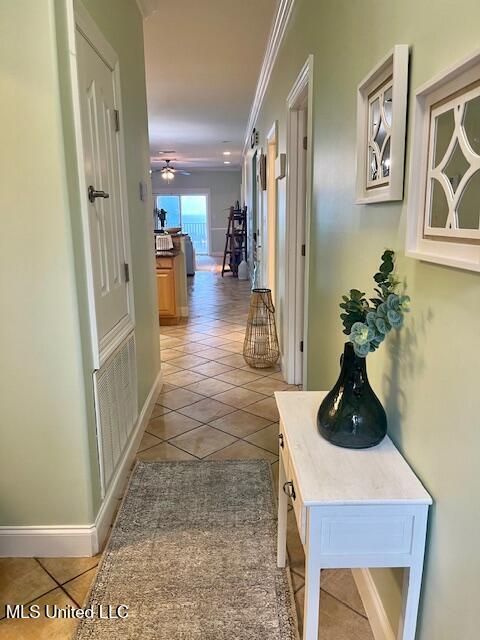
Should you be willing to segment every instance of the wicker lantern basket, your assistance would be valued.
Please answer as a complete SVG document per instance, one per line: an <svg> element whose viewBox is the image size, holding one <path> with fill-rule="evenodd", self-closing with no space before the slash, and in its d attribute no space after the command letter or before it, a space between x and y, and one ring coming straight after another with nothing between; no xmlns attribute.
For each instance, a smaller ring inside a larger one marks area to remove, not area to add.
<svg viewBox="0 0 480 640"><path fill-rule="evenodd" d="M280 354L275 321L275 309L272 301L271 290L263 288L257 288L252 290L245 339L243 349L243 356L248 365L255 368L268 368L274 366L278 361Z"/></svg>

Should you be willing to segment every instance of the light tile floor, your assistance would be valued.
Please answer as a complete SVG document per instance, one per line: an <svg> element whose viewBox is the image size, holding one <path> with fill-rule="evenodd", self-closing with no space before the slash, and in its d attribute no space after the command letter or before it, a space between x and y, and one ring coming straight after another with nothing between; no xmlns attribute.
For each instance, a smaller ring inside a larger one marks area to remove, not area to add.
<svg viewBox="0 0 480 640"><path fill-rule="evenodd" d="M145 460L244 459L263 458L271 462L274 483L278 476L278 416L273 395L275 390L297 389L284 382L278 367L267 370L256 370L246 365L241 354L249 303L249 284L226 276L222 279L219 273L219 261L211 258L199 259L200 269L194 278L189 278L189 298L190 318L184 325L161 327L160 336L164 385L138 450L137 458ZM96 573L100 556L93 558L0 558L0 614L4 614L4 603L52 603L82 606ZM374 640L351 573L346 570L322 571L322 603L320 619L322 640ZM66 640L72 638L75 622L68 620L0 620L0 640ZM304 554L295 525L294 512L289 510L288 551L300 629L302 625L304 586Z"/></svg>

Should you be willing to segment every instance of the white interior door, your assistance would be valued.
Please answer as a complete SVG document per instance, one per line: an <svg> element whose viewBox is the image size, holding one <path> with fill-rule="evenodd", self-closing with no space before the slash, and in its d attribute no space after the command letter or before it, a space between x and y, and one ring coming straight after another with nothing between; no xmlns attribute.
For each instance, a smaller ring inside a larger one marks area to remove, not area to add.
<svg viewBox="0 0 480 640"><path fill-rule="evenodd" d="M297 385L303 383L303 353L304 331L305 285L305 265L306 243L305 233L306 227L305 221L306 215L306 181L307 159L306 147L307 123L307 108L303 107L297 113L297 123L298 127L297 144L297 225L296 234L297 240L296 244L295 269L296 274L295 299L295 343L302 346L295 349L295 377Z"/></svg>
<svg viewBox="0 0 480 640"><path fill-rule="evenodd" d="M129 295L127 255L128 231L125 221L126 216L120 156L119 125L117 105L118 95L115 70L108 65L81 32L77 30L76 41L85 174L87 187L98 194L82 194L88 201L88 222L95 311L95 320L100 363L111 353L133 327L133 317Z"/></svg>

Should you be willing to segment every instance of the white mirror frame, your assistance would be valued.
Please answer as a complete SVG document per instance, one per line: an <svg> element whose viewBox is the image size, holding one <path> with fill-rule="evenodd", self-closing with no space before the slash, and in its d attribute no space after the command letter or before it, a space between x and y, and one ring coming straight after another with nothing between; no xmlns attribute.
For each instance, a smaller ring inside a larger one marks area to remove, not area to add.
<svg viewBox="0 0 480 640"><path fill-rule="evenodd" d="M466 233L462 232L462 238L456 237L454 230L450 234L440 233L435 236L426 236L425 231L427 176L428 163L430 144L429 144L431 112L433 106L455 94L467 93L472 84L480 82L480 49L471 55L450 67L419 88L415 94L415 107L411 158L410 163L409 192L407 211L406 255L417 259L473 271L480 271L480 244L478 238L478 231L473 230L471 238L465 237Z"/></svg>
<svg viewBox="0 0 480 640"><path fill-rule="evenodd" d="M357 87L357 138L356 161L356 204L364 204L389 201L403 200L403 190L407 102L408 84L409 45L396 45L385 58L376 65ZM391 125L389 129L390 139L390 176L386 179L378 180L378 185L373 186L368 184L369 124L369 110L370 96L376 93L389 78L392 79L392 108Z"/></svg>

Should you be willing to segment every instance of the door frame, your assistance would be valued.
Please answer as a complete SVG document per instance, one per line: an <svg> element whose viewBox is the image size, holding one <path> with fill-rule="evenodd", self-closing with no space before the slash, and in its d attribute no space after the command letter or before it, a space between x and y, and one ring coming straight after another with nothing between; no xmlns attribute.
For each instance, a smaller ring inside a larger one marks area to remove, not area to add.
<svg viewBox="0 0 480 640"><path fill-rule="evenodd" d="M310 233L312 192L313 144L313 55L309 55L305 63L291 88L286 100L287 114L287 144L286 227L287 233L285 245L285 308L283 334L284 351L282 365L284 375L287 382L291 384L303 384L303 388L308 388L307 374L308 342L308 312ZM299 143L298 134L298 112L305 105L307 109L307 136L305 188L305 211L300 211L298 190L299 182L299 171L297 153ZM299 237L303 222L305 227L305 248L304 269L299 268L301 252ZM303 284L303 305L298 304L298 290ZM303 340L303 355L300 350L300 340Z"/></svg>
<svg viewBox="0 0 480 640"><path fill-rule="evenodd" d="M119 62L118 56L80 0L70 0L67 5L68 39L70 58L71 90L72 94L74 130L76 153L80 212L82 223L84 256L85 262L91 349L94 369L98 370L135 328L135 316L133 286L133 275L129 223L124 131ZM129 280L127 284L128 314L125 320L112 329L100 344L98 339L94 283L91 252L86 176L84 170L84 148L81 115L81 99L78 80L79 74L76 39L77 29L81 32L112 72L115 86L115 100L119 110L119 159L121 190L121 215L125 256L125 261L129 266Z"/></svg>
<svg viewBox="0 0 480 640"><path fill-rule="evenodd" d="M201 188L184 188L186 187L179 188L171 187L173 188L163 187L152 190L152 195L155 200L157 196L166 195L199 195L206 196L206 212L207 218L206 222L207 226L207 254L202 254L211 256L211 231L212 233L210 204L211 196L211 189L203 187ZM154 199L154 206L156 206L156 203Z"/></svg>
<svg viewBox="0 0 480 640"><path fill-rule="evenodd" d="M253 159L258 154L259 148L257 144L245 153L243 166L244 170L243 181L243 186L244 192L243 194L244 202L247 207L247 262L250 280L253 286L253 280L255 275L254 270L255 264L253 252L254 247L253 232L254 234L253 223L254 208L256 204L254 201L257 194L254 188L254 183L257 179L257 173L253 168Z"/></svg>
<svg viewBox="0 0 480 640"><path fill-rule="evenodd" d="M262 234L262 244L265 250L262 255L264 264L263 269L263 278L265 285L272 290L272 298L275 305L276 293L277 289L276 284L277 261L276 250L277 208L277 182L275 174L275 161L278 154L278 121L275 120L267 134L266 139L267 169L267 186L264 207L264 228ZM270 270L270 256L273 249L274 256L272 268ZM273 154L269 153L274 146Z"/></svg>

